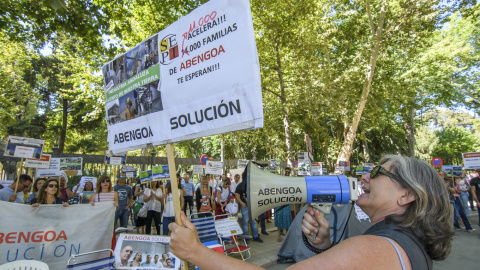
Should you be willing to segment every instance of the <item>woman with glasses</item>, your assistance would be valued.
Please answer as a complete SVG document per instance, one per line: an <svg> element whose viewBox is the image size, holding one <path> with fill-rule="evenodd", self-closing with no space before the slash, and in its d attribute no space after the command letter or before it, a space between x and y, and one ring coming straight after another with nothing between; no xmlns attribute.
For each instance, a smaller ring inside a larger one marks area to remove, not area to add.
<svg viewBox="0 0 480 270"><path fill-rule="evenodd" d="M209 179L207 178L202 176L200 185L196 191L196 195L195 197L198 216L199 217L206 217L207 213L211 213L212 209L212 205L211 200L212 189L209 185Z"/></svg>
<svg viewBox="0 0 480 270"><path fill-rule="evenodd" d="M317 255L293 265L288 269L391 269L432 269L432 260L444 260L450 254L454 232L451 222L451 212L448 191L439 175L430 165L423 161L402 156L390 155L384 157L372 171L361 178L363 193L356 202L370 218L372 225L364 234L349 238L339 243L332 243L330 239L330 224L318 211L309 206L303 217L302 226L302 237L306 246ZM177 257L190 262L202 269L213 269L219 265L230 265L229 269L259 269L259 267L232 258L208 249L199 242L195 228L182 212L181 219L186 228L171 224L172 234L169 248Z"/></svg>
<svg viewBox="0 0 480 270"><path fill-rule="evenodd" d="M95 202L109 202L109 201L113 202L117 210L118 210L118 194L113 189L110 177L103 175L98 179L96 186L96 193L92 195L90 199L90 203L92 206L95 205Z"/></svg>
<svg viewBox="0 0 480 270"><path fill-rule="evenodd" d="M60 204L64 206L65 207L69 206L67 202L62 198L60 196L60 192L59 185L56 179L50 179L46 181L45 181L41 187L38 193L38 197L31 200L31 203L32 207L37 207L42 204Z"/></svg>
<svg viewBox="0 0 480 270"><path fill-rule="evenodd" d="M43 178L37 178L34 183L33 186L33 191L28 197L26 201L26 204L31 204L32 199L37 198L38 196L39 191L47 179L42 177Z"/></svg>

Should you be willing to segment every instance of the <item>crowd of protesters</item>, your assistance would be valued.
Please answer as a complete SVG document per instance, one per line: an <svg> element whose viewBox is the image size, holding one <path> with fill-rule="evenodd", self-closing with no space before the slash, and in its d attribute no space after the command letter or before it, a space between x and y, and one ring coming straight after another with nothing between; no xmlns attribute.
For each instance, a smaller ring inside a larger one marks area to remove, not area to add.
<svg viewBox="0 0 480 270"><path fill-rule="evenodd" d="M72 191L67 186L65 177L43 178L38 178L34 181L29 175L23 174L9 186L0 186L0 201L31 204L33 208L46 204L61 204L66 208L69 204L86 202L94 205L98 202L112 202L116 208L115 223L117 227L128 227L129 218L137 234L152 234L152 224L157 235L169 235L168 224L175 221L172 190L170 181L154 181L143 184L138 177L132 186L123 173L115 186L109 177L104 175L99 177L95 187L92 182L86 182L81 189L78 183ZM246 196L246 184L238 173L232 177L230 173L219 176L210 175L200 176L195 183L188 172L183 175L177 174L178 191L181 207L185 212L194 217L204 217L210 215L229 215L237 218L241 215L239 223L246 235L251 231L254 241L262 242L256 224L260 222L261 234L269 235L265 228L265 222L272 222L272 210L253 220L249 220ZM452 220L454 227L459 231L463 225L469 233L473 230L471 223L476 222L470 219L471 213L476 210L479 215L478 225L480 225L480 168L470 173L455 177L439 172L450 192L450 200L454 213ZM283 240L281 236L288 230L295 214L289 205L277 207L273 210L278 242ZM285 176L290 176L291 168L285 168ZM89 194L87 200L83 198L85 194ZM79 200L72 200L77 196Z"/></svg>

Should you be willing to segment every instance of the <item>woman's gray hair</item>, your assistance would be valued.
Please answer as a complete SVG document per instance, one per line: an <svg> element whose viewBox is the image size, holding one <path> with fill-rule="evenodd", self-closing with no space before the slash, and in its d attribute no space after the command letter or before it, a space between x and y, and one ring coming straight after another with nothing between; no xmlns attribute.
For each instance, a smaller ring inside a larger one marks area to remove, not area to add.
<svg viewBox="0 0 480 270"><path fill-rule="evenodd" d="M432 260L443 260L449 255L453 239L454 231L452 223L452 210L449 198L449 194L443 180L439 175L429 164L424 161L403 156L391 155L387 155L382 158L379 164L390 163L390 171L400 178L397 181L400 185L409 190L416 198L410 205L405 213L400 215L398 214L387 216L385 220L404 228L409 228L420 240L425 246L427 252Z"/></svg>

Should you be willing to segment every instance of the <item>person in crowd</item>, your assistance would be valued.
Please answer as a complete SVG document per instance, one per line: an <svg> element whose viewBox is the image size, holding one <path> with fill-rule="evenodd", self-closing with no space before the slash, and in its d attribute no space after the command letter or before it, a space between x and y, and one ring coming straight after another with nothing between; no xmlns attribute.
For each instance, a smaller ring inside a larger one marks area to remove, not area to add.
<svg viewBox="0 0 480 270"><path fill-rule="evenodd" d="M364 192L358 199L357 204L370 218L372 225L364 234L349 238L339 243L330 243L330 225L318 210L308 207L303 217L301 229L304 242L317 255L293 265L288 269L300 269L304 270L325 268L332 269L432 269L432 260L444 260L451 252L454 231L451 225L448 190L435 170L425 162L403 156L389 155L384 157L370 173L362 177L362 188ZM203 246L198 239L195 227L182 213L181 218L185 227L181 227L176 224L169 225L172 231L170 249L177 257L190 262L202 269L213 269L219 265L230 265L229 269L259 269L259 267L215 252Z"/></svg>
<svg viewBox="0 0 480 270"><path fill-rule="evenodd" d="M227 213L231 216L235 217L238 221L238 217L239 209L238 205L235 201L235 195L234 193L230 193L230 194L228 197L229 202L225 208L226 213Z"/></svg>
<svg viewBox="0 0 480 270"><path fill-rule="evenodd" d="M215 215L221 215L225 214L225 208L228 202L228 197L231 192L230 185L231 185L231 181L230 180L226 178L227 179L223 180L222 185L221 187L217 187L215 191Z"/></svg>
<svg viewBox="0 0 480 270"><path fill-rule="evenodd" d="M120 250L120 261L117 261L117 267L120 266L129 266L128 261L133 253L133 247L131 246L126 246Z"/></svg>
<svg viewBox="0 0 480 270"><path fill-rule="evenodd" d="M68 207L69 205L61 196L60 198L60 193L59 184L56 179L50 179L46 181L45 181L41 187L38 193L38 197L31 200L31 203L32 207L37 207L41 205L42 204L61 204L65 207Z"/></svg>
<svg viewBox="0 0 480 270"><path fill-rule="evenodd" d="M135 255L134 259L130 262L129 266L132 267L142 266L141 261L142 263L142 254L141 252L137 252Z"/></svg>
<svg viewBox="0 0 480 270"><path fill-rule="evenodd" d="M471 188L471 181L474 177L472 179L471 174L468 175L467 174L465 178L468 183L469 188L468 191L468 197L470 208L471 211L475 211L474 204L474 200Z"/></svg>
<svg viewBox="0 0 480 270"><path fill-rule="evenodd" d="M142 262L142 267L152 267L154 266L151 260L151 255L148 255L146 256L146 260L143 264Z"/></svg>
<svg viewBox="0 0 480 270"><path fill-rule="evenodd" d="M137 183L134 188L134 196L136 197L136 201L141 204L144 205L144 192L146 188L146 184L142 184L139 177L137 177ZM145 234L145 231L146 217L139 217L136 213L134 217L135 221L135 225L137 233L138 235L140 232L140 228L141 230L141 234Z"/></svg>
<svg viewBox="0 0 480 270"><path fill-rule="evenodd" d="M190 215L193 213L193 194L195 190L195 189L194 185L192 181L190 181L190 173L188 172L187 171L184 175L184 181L183 185L185 190L184 199L184 206L183 210L186 214L187 212L187 203Z"/></svg>
<svg viewBox="0 0 480 270"><path fill-rule="evenodd" d="M472 228L461 203L460 197L460 193L461 193L460 189L456 189L455 186L454 181L452 177L450 177L448 181L449 181L447 188L448 188L452 195L449 200L453 200L454 207L463 222L464 225L467 231L467 232L471 233L473 232L473 228ZM458 221L458 219L454 214L454 226L457 230L461 229L460 225Z"/></svg>
<svg viewBox="0 0 480 270"><path fill-rule="evenodd" d="M166 259L168 259L168 255L165 253L162 254L162 260L161 258L160 262L162 265L162 267L166 267Z"/></svg>
<svg viewBox="0 0 480 270"><path fill-rule="evenodd" d="M200 187L196 190L196 204L198 215L198 217L205 217L207 213L211 213L212 209L212 198L211 200L212 189L209 185L209 179L206 177L201 177L201 183Z"/></svg>
<svg viewBox="0 0 480 270"><path fill-rule="evenodd" d="M165 269L166 268L174 268L173 260L171 258L167 258L166 261Z"/></svg>
<svg viewBox="0 0 480 270"><path fill-rule="evenodd" d="M246 167L242 177L242 182L236 187L235 194L236 201L240 204L240 209L242 216L242 229L244 235L249 236L249 224L252 231L253 241L263 243L263 240L259 236L255 220L250 220L247 204L247 200L246 179L247 175L246 174L247 169Z"/></svg>
<svg viewBox="0 0 480 270"><path fill-rule="evenodd" d="M13 183L6 187L0 190L0 201L13 202L17 203L24 204L23 194L23 190L26 189L28 190L33 181L31 177L27 174L23 174L19 176L18 180L18 184L17 186L17 181L16 179ZM15 194L15 188L17 188L17 192Z"/></svg>
<svg viewBox="0 0 480 270"><path fill-rule="evenodd" d="M60 188L60 196L66 201L74 197L73 193L70 188L69 189L66 185L66 178L63 176L61 176L57 178L59 178Z"/></svg>
<svg viewBox="0 0 480 270"><path fill-rule="evenodd" d="M93 206L96 202L113 202L113 203L117 210L118 210L118 194L113 189L110 177L106 176L107 175L103 175L99 177L99 178L96 185L96 192L95 194L91 196L90 202Z"/></svg>
<svg viewBox="0 0 480 270"><path fill-rule="evenodd" d="M463 176L461 177L456 177L455 180L455 186L457 191L460 191L459 198L462 206L467 217L471 216L470 215L470 209L468 203L468 191L470 188L469 184L465 177L465 172L463 172Z"/></svg>
<svg viewBox="0 0 480 270"><path fill-rule="evenodd" d="M83 200L85 196L84 192L91 192L95 191L94 189L93 182L87 181L89 182L85 182L83 190L80 194L79 192L79 201L82 202L83 202Z"/></svg>
<svg viewBox="0 0 480 270"><path fill-rule="evenodd" d="M133 199L133 195L132 188L126 184L126 180L125 173L121 173L117 185L114 186L114 190L118 195L118 202L119 204L118 209L115 213L115 222L118 226L126 228L128 224L129 210L131 203ZM118 219L120 219L120 224L117 223Z"/></svg>
<svg viewBox="0 0 480 270"><path fill-rule="evenodd" d="M230 191L231 190L233 193L236 189L236 188L241 181L241 176L238 174L237 173L234 177L233 181L231 181Z"/></svg>
<svg viewBox="0 0 480 270"><path fill-rule="evenodd" d="M276 207L274 212L275 214L274 224L277 229L277 242L281 242L283 241L282 236L286 235L287 232L291 225L292 221L292 216L291 212L292 210L290 205L285 205L277 207ZM285 176L290 176L291 172L291 168L286 166L285 171ZM285 230L285 233L282 231Z"/></svg>
<svg viewBox="0 0 480 270"><path fill-rule="evenodd" d="M165 192L162 197L165 201L165 205L163 215L163 235L168 235L169 231L168 226L170 223L175 222L175 215L173 203L172 187L171 182L167 182ZM178 193L180 201L180 209L182 209L184 204L182 193L181 184L182 183L178 182Z"/></svg>
<svg viewBox="0 0 480 270"><path fill-rule="evenodd" d="M40 189L43 184L48 179L46 178L42 177L36 179L33 184L33 192L30 194L25 202L27 204L31 204L31 200L38 197L38 194Z"/></svg>
<svg viewBox="0 0 480 270"><path fill-rule="evenodd" d="M480 169L476 169L475 172L476 173L471 174L471 178L472 176L470 183L472 195L476 203L478 214L479 221L478 222L479 227L480 225Z"/></svg>
<svg viewBox="0 0 480 270"><path fill-rule="evenodd" d="M159 181L151 181L150 184L150 188L145 189L144 193L143 200L147 205L148 213L147 211L146 224L145 222L146 228L146 234L149 235L151 234L151 230L152 220L154 220L156 229L157 235L161 234L160 228L161 220L161 206L163 203L163 194L162 190L158 187Z"/></svg>
<svg viewBox="0 0 480 270"><path fill-rule="evenodd" d="M159 255L155 255L154 258L153 266L158 268L162 268L163 266L163 265L159 260Z"/></svg>

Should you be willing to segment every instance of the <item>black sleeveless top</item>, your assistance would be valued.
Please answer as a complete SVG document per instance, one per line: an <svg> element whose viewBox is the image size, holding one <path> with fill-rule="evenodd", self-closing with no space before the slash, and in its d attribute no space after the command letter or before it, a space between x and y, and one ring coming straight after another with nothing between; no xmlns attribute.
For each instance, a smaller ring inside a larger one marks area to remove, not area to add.
<svg viewBox="0 0 480 270"><path fill-rule="evenodd" d="M363 235L370 235L381 236L389 238L395 241L403 248L407 255L412 265L413 270L417 270L432 269L432 261L425 249L424 245L420 241L409 229L405 228L398 227L397 225L390 223L388 225L384 219L383 221L379 222L368 229ZM403 257L404 261L407 259Z"/></svg>

